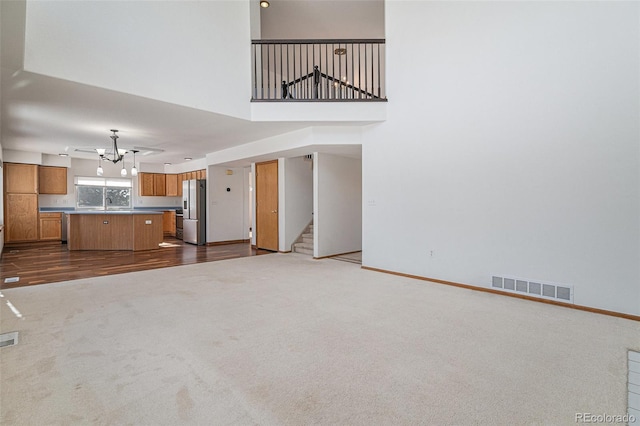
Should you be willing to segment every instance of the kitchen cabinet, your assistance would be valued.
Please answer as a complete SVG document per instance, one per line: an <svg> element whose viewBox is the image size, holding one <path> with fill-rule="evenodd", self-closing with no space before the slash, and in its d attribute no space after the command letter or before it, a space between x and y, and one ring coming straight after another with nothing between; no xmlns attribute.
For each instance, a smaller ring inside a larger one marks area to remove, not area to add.
<svg viewBox="0 0 640 426"><path fill-rule="evenodd" d="M182 182L186 180L195 179L206 179L206 170L205 169L177 174L149 173L138 173L139 196L182 196Z"/></svg>
<svg viewBox="0 0 640 426"><path fill-rule="evenodd" d="M177 175L177 186L178 184L177 191L177 196L182 197L183 192L182 191L182 187L184 179L184 173L182 173Z"/></svg>
<svg viewBox="0 0 640 426"><path fill-rule="evenodd" d="M38 168L39 180L39 194L67 194L67 167L39 166Z"/></svg>
<svg viewBox="0 0 640 426"><path fill-rule="evenodd" d="M72 250L130 250L134 251L158 249L163 240L162 229L162 212L95 212L77 212L67 212L68 225L68 240L67 249Z"/></svg>
<svg viewBox="0 0 640 426"><path fill-rule="evenodd" d="M161 174L157 173L155 174L154 175L154 195L159 196L165 196L166 194L166 178L165 174Z"/></svg>
<svg viewBox="0 0 640 426"><path fill-rule="evenodd" d="M38 241L38 194L17 194L7 193L5 196L5 243L17 242Z"/></svg>
<svg viewBox="0 0 640 426"><path fill-rule="evenodd" d="M165 174L166 188L166 196L178 196L178 175L174 174L167 174L166 176Z"/></svg>
<svg viewBox="0 0 640 426"><path fill-rule="evenodd" d="M176 213L174 209L170 211L163 211L163 231L164 235L176 236Z"/></svg>
<svg viewBox="0 0 640 426"><path fill-rule="evenodd" d="M154 173L138 173L139 195L142 196L151 196L155 195L154 184Z"/></svg>
<svg viewBox="0 0 640 426"><path fill-rule="evenodd" d="M33 164L4 163L3 169L4 171L4 189L6 193L31 194L38 194L38 166Z"/></svg>
<svg viewBox="0 0 640 426"><path fill-rule="evenodd" d="M62 238L61 230L62 228L61 224L62 214L58 212L41 212L39 215L39 238L41 241L50 240L61 240Z"/></svg>

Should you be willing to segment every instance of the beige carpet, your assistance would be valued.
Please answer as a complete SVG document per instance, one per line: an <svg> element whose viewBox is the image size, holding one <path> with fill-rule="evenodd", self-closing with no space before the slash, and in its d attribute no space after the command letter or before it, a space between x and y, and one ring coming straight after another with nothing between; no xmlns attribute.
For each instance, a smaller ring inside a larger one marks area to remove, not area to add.
<svg viewBox="0 0 640 426"><path fill-rule="evenodd" d="M553 306L393 276L360 269L359 265L292 254L275 254L2 291L1 332L20 331L20 344L1 349L1 421L2 425L91 424L177 425L182 424L219 425L273 424L388 425L393 424L458 425L575 424L576 412L623 414L626 410L626 349L640 349L640 323ZM19 320L6 305L7 298L24 317Z"/></svg>

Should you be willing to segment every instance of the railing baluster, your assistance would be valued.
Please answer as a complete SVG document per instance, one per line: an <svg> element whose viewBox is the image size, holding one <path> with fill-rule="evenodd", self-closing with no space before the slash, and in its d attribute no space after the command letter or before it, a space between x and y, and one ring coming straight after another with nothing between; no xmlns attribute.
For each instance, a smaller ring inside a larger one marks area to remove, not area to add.
<svg viewBox="0 0 640 426"><path fill-rule="evenodd" d="M358 63L359 61L358 70L358 87L361 87L362 77L361 69L362 71L361 58L361 43L358 43ZM358 91L358 98L362 100L362 91Z"/></svg>
<svg viewBox="0 0 640 426"><path fill-rule="evenodd" d="M338 101L347 101L386 100L384 79L385 69L385 51L384 40L256 40L252 41L252 100L259 101L295 100Z"/></svg>
<svg viewBox="0 0 640 426"><path fill-rule="evenodd" d="M309 99L310 97L311 92L309 84L311 80L307 79L307 84L304 85L305 89L304 94L306 99ZM309 46L307 43L306 47L307 71L309 71Z"/></svg>
<svg viewBox="0 0 640 426"><path fill-rule="evenodd" d="M270 91L270 75L271 71L270 62L270 45L267 45L267 98L271 100Z"/></svg>
<svg viewBox="0 0 640 426"><path fill-rule="evenodd" d="M378 67L377 71L378 83L378 97L380 97L381 90L380 75L380 44L377 45L378 57Z"/></svg>
<svg viewBox="0 0 640 426"><path fill-rule="evenodd" d="M354 45L355 44L351 43L351 83L355 88L354 69ZM352 86L351 93L351 99L355 99L355 95L353 87Z"/></svg>

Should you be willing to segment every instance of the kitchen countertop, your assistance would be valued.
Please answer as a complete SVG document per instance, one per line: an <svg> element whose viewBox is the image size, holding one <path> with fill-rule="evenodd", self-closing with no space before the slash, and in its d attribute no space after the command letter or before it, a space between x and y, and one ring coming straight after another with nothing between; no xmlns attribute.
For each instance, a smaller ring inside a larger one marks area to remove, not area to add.
<svg viewBox="0 0 640 426"><path fill-rule="evenodd" d="M89 210L85 211L79 210L73 211L66 211L65 213L68 215L76 215L99 214L106 214L133 215L156 214L163 214L163 212L161 211L150 210L146 211L134 210Z"/></svg>

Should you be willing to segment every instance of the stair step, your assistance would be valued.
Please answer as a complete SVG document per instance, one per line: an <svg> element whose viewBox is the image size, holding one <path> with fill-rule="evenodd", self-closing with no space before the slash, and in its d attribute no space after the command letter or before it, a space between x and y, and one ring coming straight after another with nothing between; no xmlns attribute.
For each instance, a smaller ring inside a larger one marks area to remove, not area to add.
<svg viewBox="0 0 640 426"><path fill-rule="evenodd" d="M294 252L313 256L313 249L309 249L301 247L294 247Z"/></svg>
<svg viewBox="0 0 640 426"><path fill-rule="evenodd" d="M303 236L301 237L306 238L313 238L314 234L312 233L305 233L301 235Z"/></svg>
<svg viewBox="0 0 640 426"><path fill-rule="evenodd" d="M303 235L302 242L305 243L313 244L314 241L313 237L304 237Z"/></svg>
<svg viewBox="0 0 640 426"><path fill-rule="evenodd" d="M293 244L294 248L301 248L313 250L313 243L301 242L300 242Z"/></svg>

